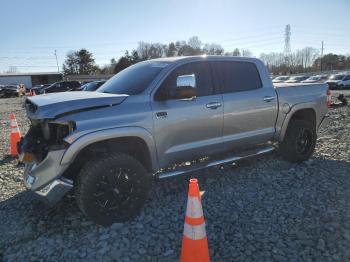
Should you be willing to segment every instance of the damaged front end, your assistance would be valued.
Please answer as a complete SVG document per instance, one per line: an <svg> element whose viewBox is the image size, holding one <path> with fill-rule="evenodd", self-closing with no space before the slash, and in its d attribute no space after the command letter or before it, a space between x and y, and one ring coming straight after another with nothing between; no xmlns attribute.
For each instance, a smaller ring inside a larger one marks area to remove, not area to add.
<svg viewBox="0 0 350 262"><path fill-rule="evenodd" d="M29 97L26 99L25 106L27 115L31 122L31 128L26 135L18 144L18 149L20 160L26 164L24 175L25 186L51 203L55 203L69 190L73 187L73 182L65 177L65 172L68 168L69 164L61 162L64 154L72 141L67 142L66 138L76 131L77 128L75 120L59 120L62 119L75 119L79 113L118 105L127 99L128 95L109 94L98 92L66 92L47 94ZM74 117L69 118L70 115L74 115Z"/></svg>
<svg viewBox="0 0 350 262"><path fill-rule="evenodd" d="M63 139L74 130L75 126L73 122L64 123L46 119L42 120L35 120L37 119L31 121L31 126L27 134L22 138L18 144L19 160L26 164L24 175L24 181L27 188L33 191L39 196L50 204L54 204L64 196L73 186L73 182L70 180L63 177L62 175L67 168L67 165L61 165L61 160L69 144Z"/></svg>
<svg viewBox="0 0 350 262"><path fill-rule="evenodd" d="M20 140L18 148L19 156L20 160L24 163L28 163L32 162L39 163L44 160L47 155L49 151L64 149L69 145L63 139L74 130L75 126L73 122L63 123L46 120L41 121L39 120L34 120L28 132L25 137Z"/></svg>

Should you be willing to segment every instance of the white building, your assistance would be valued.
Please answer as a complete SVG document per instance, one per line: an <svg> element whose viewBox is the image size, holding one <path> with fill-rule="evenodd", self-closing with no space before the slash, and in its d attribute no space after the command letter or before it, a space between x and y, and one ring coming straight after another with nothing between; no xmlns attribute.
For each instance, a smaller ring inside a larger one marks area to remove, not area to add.
<svg viewBox="0 0 350 262"><path fill-rule="evenodd" d="M14 85L23 84L27 87L30 88L36 85L46 84L50 84L55 82L62 81L63 78L61 73L53 72L42 72L38 73L8 73L0 74L0 85Z"/></svg>

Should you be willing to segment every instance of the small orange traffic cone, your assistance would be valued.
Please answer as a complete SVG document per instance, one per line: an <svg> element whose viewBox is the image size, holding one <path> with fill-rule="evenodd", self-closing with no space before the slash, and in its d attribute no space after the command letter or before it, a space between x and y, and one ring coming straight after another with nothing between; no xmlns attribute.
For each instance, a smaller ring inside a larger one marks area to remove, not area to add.
<svg viewBox="0 0 350 262"><path fill-rule="evenodd" d="M12 112L10 115L10 127L11 131L10 138L10 153L12 157L17 157L18 155L17 148L17 144L19 141L21 137L20 131L19 129L15 115Z"/></svg>
<svg viewBox="0 0 350 262"><path fill-rule="evenodd" d="M206 235L205 224L201 202L201 198L197 179L190 179L189 190L187 205L186 214L182 244L181 256L180 261L183 262L206 262L210 261L208 245L208 240Z"/></svg>

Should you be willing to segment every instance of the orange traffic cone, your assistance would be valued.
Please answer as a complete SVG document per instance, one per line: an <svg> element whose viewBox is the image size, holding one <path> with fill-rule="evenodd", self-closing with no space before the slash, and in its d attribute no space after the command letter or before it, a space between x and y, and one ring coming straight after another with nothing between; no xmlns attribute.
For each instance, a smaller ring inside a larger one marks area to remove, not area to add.
<svg viewBox="0 0 350 262"><path fill-rule="evenodd" d="M18 155L17 148L17 144L19 141L21 137L20 131L17 123L15 115L12 112L10 115L10 127L11 131L10 138L10 153L12 157L17 157Z"/></svg>
<svg viewBox="0 0 350 262"><path fill-rule="evenodd" d="M180 261L185 262L205 262L210 261L207 236L206 235L205 224L201 202L201 198L197 179L190 179L189 190L187 205L186 214L182 244L181 257Z"/></svg>

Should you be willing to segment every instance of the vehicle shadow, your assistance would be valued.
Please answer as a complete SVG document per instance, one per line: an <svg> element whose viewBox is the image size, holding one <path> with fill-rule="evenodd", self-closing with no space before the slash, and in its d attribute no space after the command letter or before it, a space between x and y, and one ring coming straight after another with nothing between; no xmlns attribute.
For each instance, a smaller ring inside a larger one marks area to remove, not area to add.
<svg viewBox="0 0 350 262"><path fill-rule="evenodd" d="M6 164L7 164L15 160L15 158L14 158L10 155L6 155L1 159L0 160L0 166Z"/></svg>

